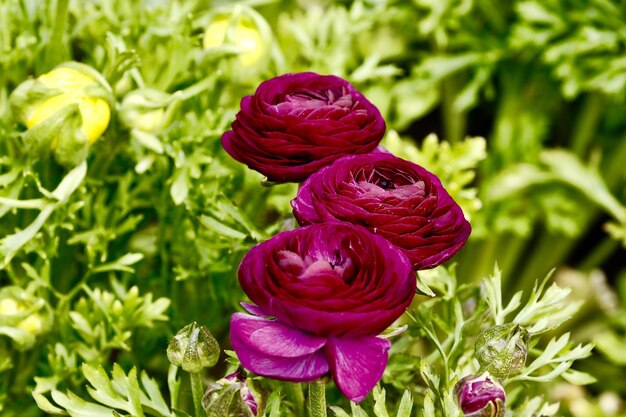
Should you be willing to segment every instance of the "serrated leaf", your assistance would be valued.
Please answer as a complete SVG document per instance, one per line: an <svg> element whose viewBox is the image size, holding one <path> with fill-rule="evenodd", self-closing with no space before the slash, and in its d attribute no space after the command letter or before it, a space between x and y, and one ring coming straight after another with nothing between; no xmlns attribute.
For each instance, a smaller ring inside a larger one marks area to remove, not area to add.
<svg viewBox="0 0 626 417"><path fill-rule="evenodd" d="M51 194L51 196L57 199L61 203L66 202L74 191L75 191L85 178L87 171L87 165L86 161L83 161L66 175L58 186Z"/></svg>
<svg viewBox="0 0 626 417"><path fill-rule="evenodd" d="M172 184L170 188L170 195L175 204L178 205L184 202L188 196L189 190L188 178L187 171L188 171L186 166L177 169L174 174Z"/></svg>
<svg viewBox="0 0 626 417"><path fill-rule="evenodd" d="M38 407L43 411L47 413L58 415L68 415L64 410L53 405L45 396L40 393L33 392L32 395Z"/></svg>
<svg viewBox="0 0 626 417"><path fill-rule="evenodd" d="M180 379L178 379L177 375L178 367L174 365L170 365L168 371L167 383L170 394L170 407L175 410L178 406L179 392L181 383Z"/></svg>
<svg viewBox="0 0 626 417"><path fill-rule="evenodd" d="M69 415L73 417L111 417L113 409L91 402L85 401L68 390L67 395L57 390L51 390L51 396L55 402L66 410Z"/></svg>
<svg viewBox="0 0 626 417"><path fill-rule="evenodd" d="M268 417L279 417L282 415L281 410L281 404L282 404L280 392L278 391L273 391L269 398L268 398L265 410L265 415Z"/></svg>
<svg viewBox="0 0 626 417"><path fill-rule="evenodd" d="M591 384L597 382L597 379L591 375L587 373L571 369L566 370L561 376L566 380L571 383L577 385L586 385Z"/></svg>
<svg viewBox="0 0 626 417"><path fill-rule="evenodd" d="M140 261L144 258L144 255L140 253L127 253L118 259L104 264L99 265L92 269L92 273L99 273L113 271L134 272L134 269L130 266Z"/></svg>
<svg viewBox="0 0 626 417"><path fill-rule="evenodd" d="M413 398L411 393L408 389L405 390L400 402L396 416L397 417L410 417L413 406Z"/></svg>
<svg viewBox="0 0 626 417"><path fill-rule="evenodd" d="M377 417L389 417L386 407L386 393L384 389L382 389L378 386L375 386L372 392L375 403L374 404L374 412Z"/></svg>
<svg viewBox="0 0 626 417"><path fill-rule="evenodd" d="M434 402L432 396L432 392L428 391L424 397L423 414L424 417L436 417L435 411L435 407Z"/></svg>
<svg viewBox="0 0 626 417"><path fill-rule="evenodd" d="M106 404L114 408L123 409L127 411L127 402L122 398L119 395L114 388L112 383L107 374L101 366L97 368L91 366L87 364L83 364L82 371L86 379L91 385L91 387L87 386L87 390L92 398L101 403Z"/></svg>
<svg viewBox="0 0 626 417"><path fill-rule="evenodd" d="M355 417L369 417L365 411L357 404L353 402L350 402L351 406L352 416Z"/></svg>
<svg viewBox="0 0 626 417"><path fill-rule="evenodd" d="M240 240L244 240L247 236L246 234L235 229L220 222L212 217L205 215L201 215L199 219L202 225L215 232L220 235L234 239Z"/></svg>
<svg viewBox="0 0 626 417"><path fill-rule="evenodd" d="M342 409L340 407L334 406L332 406L328 407L332 410L336 417L352 417Z"/></svg>

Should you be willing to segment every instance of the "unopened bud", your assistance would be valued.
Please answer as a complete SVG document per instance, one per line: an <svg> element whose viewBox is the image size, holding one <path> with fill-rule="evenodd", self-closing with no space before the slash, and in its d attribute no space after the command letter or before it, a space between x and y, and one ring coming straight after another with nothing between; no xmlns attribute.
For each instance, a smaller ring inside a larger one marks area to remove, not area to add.
<svg viewBox="0 0 626 417"><path fill-rule="evenodd" d="M475 354L478 361L483 369L500 378L505 378L511 375L518 374L524 367L527 355L526 341L527 335L527 331L517 324L513 323L494 326L485 330L478 336L475 346Z"/></svg>
<svg viewBox="0 0 626 417"><path fill-rule="evenodd" d="M208 49L226 46L231 46L234 52L238 54L238 61L244 67L251 67L260 63L268 56L271 33L268 23L261 16L249 7L239 6L232 12L220 13L213 16L206 29L203 41L203 48Z"/></svg>
<svg viewBox="0 0 626 417"><path fill-rule="evenodd" d="M119 109L119 116L124 125L131 129L135 128L145 132L155 132L162 128L166 120L165 113L168 106L172 101L171 96L158 90L147 88L130 91L126 96L125 96Z"/></svg>
<svg viewBox="0 0 626 417"><path fill-rule="evenodd" d="M216 364L220 354L220 346L207 328L194 322L182 328L174 337L168 346L167 351L167 356L170 362L174 365L182 367L182 369L190 373L198 373L205 367L210 367Z"/></svg>
<svg viewBox="0 0 626 417"><path fill-rule="evenodd" d="M241 372L236 372L214 383L209 386L203 398L202 403L208 417L255 417L259 415L259 402L256 397L249 385L246 381L246 376Z"/></svg>
<svg viewBox="0 0 626 417"><path fill-rule="evenodd" d="M78 164L86 155L87 146L96 141L108 127L111 115L112 92L110 87L101 75L91 67L74 62L68 62L37 78L25 81L16 88L11 95L12 110L16 118L29 129L23 136L26 151L36 156L51 150L60 164L69 166Z"/></svg>
<svg viewBox="0 0 626 417"><path fill-rule="evenodd" d="M465 377L458 381L454 388L455 397L464 417L503 417L505 413L505 405L506 398L504 388L486 372L481 375L470 375Z"/></svg>
<svg viewBox="0 0 626 417"><path fill-rule="evenodd" d="M49 309L44 300L40 298L37 298L18 287L13 286L3 288L0 292L0 334L4 334L12 339L15 347L20 350L25 350L31 348L36 341L36 337L48 331L51 324L51 319Z"/></svg>

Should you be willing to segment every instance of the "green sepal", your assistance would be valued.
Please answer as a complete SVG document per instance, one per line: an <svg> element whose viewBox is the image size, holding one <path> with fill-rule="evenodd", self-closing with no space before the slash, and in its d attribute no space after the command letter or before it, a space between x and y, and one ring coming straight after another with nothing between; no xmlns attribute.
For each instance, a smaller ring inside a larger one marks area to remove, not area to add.
<svg viewBox="0 0 626 417"><path fill-rule="evenodd" d="M62 94L64 92L57 88L50 88L46 86L42 82L37 79L30 79L21 83L11 94L9 99L11 111L14 117L19 123L24 124L28 118L34 107L55 96Z"/></svg>

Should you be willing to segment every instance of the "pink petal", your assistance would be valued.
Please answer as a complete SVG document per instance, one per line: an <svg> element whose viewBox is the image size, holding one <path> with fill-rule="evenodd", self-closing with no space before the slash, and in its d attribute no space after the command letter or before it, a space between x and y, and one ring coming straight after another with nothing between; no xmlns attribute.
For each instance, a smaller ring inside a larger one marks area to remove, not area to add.
<svg viewBox="0 0 626 417"><path fill-rule="evenodd" d="M275 356L259 351L255 347L250 345L249 340L246 336L247 331L245 319L232 317L231 322L231 342L236 353L243 367L259 375L265 376L288 381L299 382L305 382L314 381L329 372L329 365L322 349L297 357L283 357ZM281 340L274 340L273 345L281 345ZM244 314L236 313L236 315L245 316Z"/></svg>
<svg viewBox="0 0 626 417"><path fill-rule="evenodd" d="M392 343L388 340L372 336L364 336L366 337L329 339L326 348L332 376L339 389L353 402L359 402L365 399L368 394L382 377L388 360L388 352Z"/></svg>
<svg viewBox="0 0 626 417"><path fill-rule="evenodd" d="M327 343L325 338L312 335L274 320L252 316L242 313L235 313L231 319L231 334L236 334L238 338L251 348L265 354L278 357L287 358L298 357L318 351Z"/></svg>
<svg viewBox="0 0 626 417"><path fill-rule="evenodd" d="M270 317L271 315L265 311L265 310L258 306L257 305L245 302L241 302L240 305L248 312L255 316L264 317Z"/></svg>

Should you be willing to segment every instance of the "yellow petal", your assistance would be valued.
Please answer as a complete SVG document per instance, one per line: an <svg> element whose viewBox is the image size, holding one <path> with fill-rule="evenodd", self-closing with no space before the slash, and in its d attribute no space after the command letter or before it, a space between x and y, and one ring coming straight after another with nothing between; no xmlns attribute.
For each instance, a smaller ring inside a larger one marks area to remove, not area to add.
<svg viewBox="0 0 626 417"><path fill-rule="evenodd" d="M253 65L259 61L265 53L265 46L260 31L252 24L244 20L240 19L236 24L233 41L234 45L243 51L238 57L243 66L248 67ZM216 47L223 45L230 22L228 18L220 18L213 21L206 29L203 41L203 45L205 49Z"/></svg>
<svg viewBox="0 0 626 417"><path fill-rule="evenodd" d="M88 139L90 145L103 134L109 124L111 115L109 105L106 100L99 98L94 98L83 95L82 90L71 90L71 91L54 96L35 106L25 121L26 126L30 128L47 119L60 109L70 104L78 104L82 119L82 131Z"/></svg>

